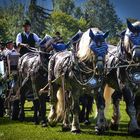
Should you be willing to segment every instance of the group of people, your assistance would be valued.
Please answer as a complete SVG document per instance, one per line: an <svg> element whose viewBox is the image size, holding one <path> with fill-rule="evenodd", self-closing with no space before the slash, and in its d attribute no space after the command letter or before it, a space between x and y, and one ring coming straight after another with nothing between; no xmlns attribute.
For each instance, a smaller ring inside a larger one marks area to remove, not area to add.
<svg viewBox="0 0 140 140"><path fill-rule="evenodd" d="M3 51L3 55L6 56L9 54L15 53L19 53L20 55L21 56L30 51L29 47L30 48L35 48L36 45L41 47L45 47L45 45L48 41L49 42L48 44L52 43L51 45L51 49L57 51L61 51L67 49L67 45L65 45L61 36L60 32L56 32L55 35L55 37L52 37L46 34L44 38L42 39L36 34L31 32L31 24L29 20L25 20L24 24L23 25L23 32L19 33L18 34L16 38L16 43L14 44L15 43L11 40L10 40L5 43L6 47ZM49 45L48 47L50 47ZM59 45L56 45L57 44Z"/></svg>

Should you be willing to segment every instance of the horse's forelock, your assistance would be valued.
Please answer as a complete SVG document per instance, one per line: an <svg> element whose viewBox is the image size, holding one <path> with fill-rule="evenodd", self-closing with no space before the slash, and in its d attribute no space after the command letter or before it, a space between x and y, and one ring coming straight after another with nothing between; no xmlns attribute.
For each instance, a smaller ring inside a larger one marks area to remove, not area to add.
<svg viewBox="0 0 140 140"><path fill-rule="evenodd" d="M81 61L90 59L92 57L93 53L89 47L91 40L90 35L89 37L89 33L90 29L88 29L82 36L80 41L79 46L78 54L77 54L79 58ZM104 33L97 28L91 28L92 32L95 34L99 33L103 34Z"/></svg>

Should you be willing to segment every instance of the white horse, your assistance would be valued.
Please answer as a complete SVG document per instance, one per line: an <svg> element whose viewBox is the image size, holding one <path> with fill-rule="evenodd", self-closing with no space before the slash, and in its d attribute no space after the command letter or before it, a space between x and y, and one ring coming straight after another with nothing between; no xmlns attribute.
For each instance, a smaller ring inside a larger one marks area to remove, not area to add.
<svg viewBox="0 0 140 140"><path fill-rule="evenodd" d="M108 32L104 33L97 28L91 28L93 29L88 29L82 36L80 40L81 41L77 43L78 47L78 51L73 54L73 53L69 51L65 51L55 54L50 60L48 69L49 73L48 79L50 87L50 94L52 98L52 105L50 113L48 118L49 122L51 125L55 123L59 120L59 116L63 116L62 121L63 119L63 128L69 129L68 128L70 127L69 116L69 112L70 108L69 108L71 105L72 115L72 119L73 117L71 131L75 133L79 133L80 131L79 116L79 97L81 93L80 91L85 87L86 88L90 88L90 90L95 90L96 101L98 110L97 120L96 127L96 131L100 133L104 132L104 131L106 127L106 121L104 115L104 105L105 107L103 96L103 92L102 92L104 76L105 58L107 52L108 46L105 40L108 35ZM68 106L67 103L67 99L65 99L69 96L65 93L66 89L70 91L71 91L71 98L72 102ZM58 93L57 95L56 97L56 93Z"/></svg>

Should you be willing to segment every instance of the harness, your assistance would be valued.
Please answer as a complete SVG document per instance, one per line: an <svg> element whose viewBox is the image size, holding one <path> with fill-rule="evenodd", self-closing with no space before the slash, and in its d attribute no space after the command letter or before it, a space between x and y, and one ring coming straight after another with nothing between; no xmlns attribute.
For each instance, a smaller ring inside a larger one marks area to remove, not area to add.
<svg viewBox="0 0 140 140"><path fill-rule="evenodd" d="M117 71L118 78L119 82L124 82L126 78L126 76L129 82L130 80L131 84L135 85L140 84L140 73L138 69L140 68L140 64L139 62L137 63L133 63L133 61L130 61L126 60L126 50L124 48L123 44L123 40L121 40L121 41L118 45L116 49L116 51L110 53L109 51L108 54L111 54L108 59L107 64L107 68L108 74L112 69L113 71L113 69Z"/></svg>

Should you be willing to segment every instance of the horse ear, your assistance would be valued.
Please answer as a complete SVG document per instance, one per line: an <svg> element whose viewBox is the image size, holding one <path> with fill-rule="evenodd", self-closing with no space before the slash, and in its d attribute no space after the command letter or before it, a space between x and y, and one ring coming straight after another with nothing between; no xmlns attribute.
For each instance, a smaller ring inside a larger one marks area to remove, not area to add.
<svg viewBox="0 0 140 140"><path fill-rule="evenodd" d="M109 31L105 32L107 33L104 33L103 37L106 38L108 37L109 33Z"/></svg>
<svg viewBox="0 0 140 140"><path fill-rule="evenodd" d="M83 33L80 29L70 40L72 41L70 42L75 42L79 40L81 37Z"/></svg>
<svg viewBox="0 0 140 140"><path fill-rule="evenodd" d="M123 31L116 34L117 37L123 38L125 36L126 30L123 30Z"/></svg>
<svg viewBox="0 0 140 140"><path fill-rule="evenodd" d="M135 31L136 33L136 29L128 19L127 20L127 26L130 31L134 33Z"/></svg>
<svg viewBox="0 0 140 140"><path fill-rule="evenodd" d="M124 30L120 33L120 37L123 38L125 36L126 30Z"/></svg>
<svg viewBox="0 0 140 140"><path fill-rule="evenodd" d="M92 40L94 40L95 36L92 30L90 28L89 35Z"/></svg>

